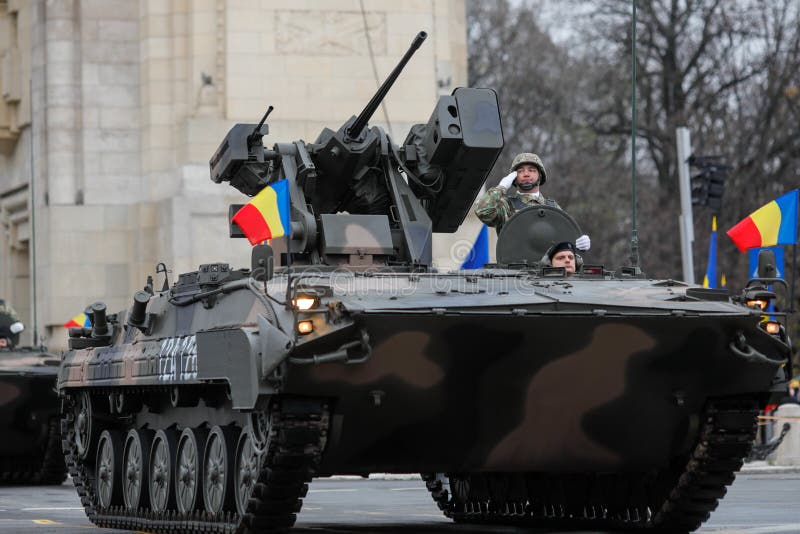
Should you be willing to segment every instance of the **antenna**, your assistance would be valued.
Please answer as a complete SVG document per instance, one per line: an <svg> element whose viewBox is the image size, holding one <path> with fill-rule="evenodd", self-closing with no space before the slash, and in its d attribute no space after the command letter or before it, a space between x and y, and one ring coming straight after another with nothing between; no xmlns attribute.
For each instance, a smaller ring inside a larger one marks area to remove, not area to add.
<svg viewBox="0 0 800 534"><path fill-rule="evenodd" d="M632 116L631 138L632 188L632 198L631 200L632 210L631 254L630 258L632 266L638 270L639 264L639 251L636 200L636 129L637 125L636 118L636 43L637 39L636 34L636 0L632 0L632 76L631 80L632 92L631 104Z"/></svg>

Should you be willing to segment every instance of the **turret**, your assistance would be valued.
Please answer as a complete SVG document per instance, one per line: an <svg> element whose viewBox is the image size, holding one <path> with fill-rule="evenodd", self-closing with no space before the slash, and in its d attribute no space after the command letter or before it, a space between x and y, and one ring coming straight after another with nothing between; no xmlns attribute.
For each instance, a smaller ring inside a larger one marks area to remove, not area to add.
<svg viewBox="0 0 800 534"><path fill-rule="evenodd" d="M326 127L314 142L275 143L271 149L264 148L262 137L268 133L267 124L237 124L230 131L210 161L212 180L217 183L226 181L250 197L274 181L288 180L291 200L291 240L272 240L279 263L285 263L288 248L293 265L347 265L352 267L387 266L425 270L430 268L432 259L432 232L454 232L462 222L503 147L503 138L496 95L491 89L458 88L452 95L441 97L428 123L415 125L399 147L382 128L369 126L368 122L411 57L428 36L420 31L398 64L358 116L353 116L335 131ZM232 224L231 237L241 236L241 232ZM232 206L230 213L234 213L241 206Z"/></svg>

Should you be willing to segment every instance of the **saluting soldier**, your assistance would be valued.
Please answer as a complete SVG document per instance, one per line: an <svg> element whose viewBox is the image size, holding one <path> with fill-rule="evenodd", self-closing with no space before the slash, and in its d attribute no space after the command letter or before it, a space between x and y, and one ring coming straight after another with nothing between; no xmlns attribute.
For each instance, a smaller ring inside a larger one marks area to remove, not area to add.
<svg viewBox="0 0 800 534"><path fill-rule="evenodd" d="M520 153L514 159L511 166L511 172L501 180L497 186L490 188L484 196L479 199L475 212L479 219L488 226L495 227L498 234L509 218L517 211L530 206L545 205L561 209L557 202L551 198L547 198L540 192L540 188L546 181L546 171L539 156L532 153ZM575 240L575 249L584 251L589 250L591 244L589 236L584 234ZM512 185L516 188L515 192L510 192Z"/></svg>

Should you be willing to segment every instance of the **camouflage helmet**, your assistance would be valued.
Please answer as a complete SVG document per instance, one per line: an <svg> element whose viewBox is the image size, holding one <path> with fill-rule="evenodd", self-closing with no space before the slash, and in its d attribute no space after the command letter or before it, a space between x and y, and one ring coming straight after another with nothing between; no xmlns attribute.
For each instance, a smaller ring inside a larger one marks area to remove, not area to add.
<svg viewBox="0 0 800 534"><path fill-rule="evenodd" d="M540 176L540 180L539 185L543 185L546 180L546 172L542 162L539 156L533 153L521 153L516 155L511 166L511 172L515 171L524 164L531 164L538 168Z"/></svg>

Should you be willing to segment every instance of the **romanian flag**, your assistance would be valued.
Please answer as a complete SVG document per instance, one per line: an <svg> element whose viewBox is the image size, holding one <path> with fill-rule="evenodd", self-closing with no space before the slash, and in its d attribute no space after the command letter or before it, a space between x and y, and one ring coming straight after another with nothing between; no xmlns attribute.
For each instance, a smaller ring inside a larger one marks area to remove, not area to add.
<svg viewBox="0 0 800 534"><path fill-rule="evenodd" d="M91 323L87 314L81 312L73 317L66 323L64 325L65 328L78 327L90 327Z"/></svg>
<svg viewBox="0 0 800 534"><path fill-rule="evenodd" d="M284 179L273 183L263 189L253 197L251 201L236 212L232 219L241 229L252 245L259 244L266 240L275 238L290 234L290 203L288 181Z"/></svg>
<svg viewBox="0 0 800 534"><path fill-rule="evenodd" d="M716 288L717 239L717 225L716 214L712 218L712 229L709 247L709 257L707 269L702 286L708 288Z"/></svg>
<svg viewBox="0 0 800 534"><path fill-rule="evenodd" d="M794 190L759 208L726 232L742 253L751 248L791 244L797 244L798 216L798 198L800 191Z"/></svg>

